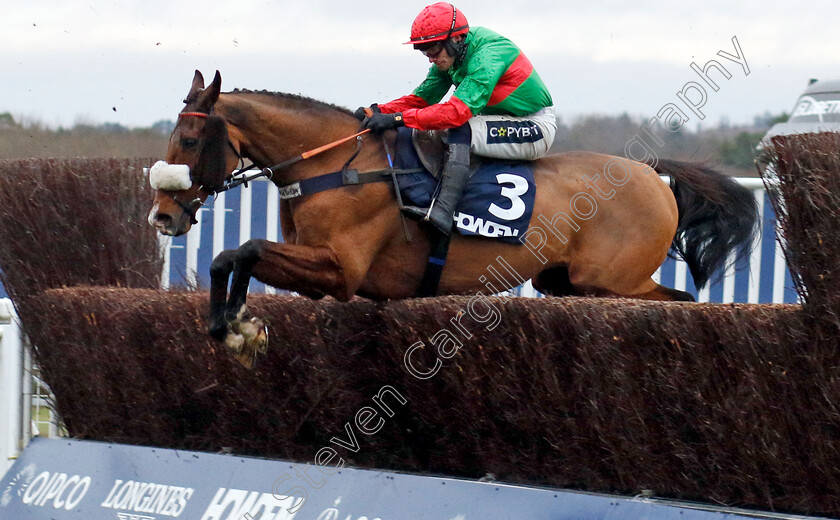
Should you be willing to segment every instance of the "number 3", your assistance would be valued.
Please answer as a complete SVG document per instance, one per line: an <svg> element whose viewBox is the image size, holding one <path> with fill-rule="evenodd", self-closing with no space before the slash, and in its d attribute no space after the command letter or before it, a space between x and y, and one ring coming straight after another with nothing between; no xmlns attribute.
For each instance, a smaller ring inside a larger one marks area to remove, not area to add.
<svg viewBox="0 0 840 520"><path fill-rule="evenodd" d="M493 203L489 207L487 211L498 218L509 221L518 219L525 213L526 207L524 201L519 197L528 191L528 181L519 175L507 174L497 174L496 179L499 184L511 183L513 188L501 187L501 195L507 198L511 201L511 207L507 210Z"/></svg>

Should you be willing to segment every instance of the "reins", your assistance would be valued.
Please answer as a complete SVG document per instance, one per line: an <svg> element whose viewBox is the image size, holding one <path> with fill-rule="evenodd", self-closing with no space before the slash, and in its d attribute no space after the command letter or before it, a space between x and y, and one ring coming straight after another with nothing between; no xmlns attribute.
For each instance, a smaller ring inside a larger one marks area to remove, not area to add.
<svg viewBox="0 0 840 520"><path fill-rule="evenodd" d="M225 182L225 186L216 193L226 191L243 184L247 187L248 182L261 178L271 179L276 172L286 168L303 160L308 159L354 139L358 140L361 145L361 136L370 132L369 128L351 135L341 138L332 142L308 151L304 152L297 156L270 167L264 168L258 173L248 176L244 175L245 172L256 167L255 165L251 165L233 172L231 179ZM346 166L355 158L358 153L358 148Z"/></svg>
<svg viewBox="0 0 840 520"><path fill-rule="evenodd" d="M361 173L348 167L361 151L362 136L370 132L369 128L302 153L275 165L263 169L257 173L248 176L244 173L258 167L254 164L235 170L221 188L212 190L214 196L218 194L248 183L261 178L272 179L275 173L301 161L308 159L355 139L357 140L357 149L345 163L341 170L302 180L278 187L281 199L290 199L344 186L393 181L399 207L402 209L403 205L396 175L421 172L422 169L395 169L387 141L384 145L389 167L387 169ZM191 210L198 199L194 199L188 207L176 198L172 197L191 217L194 225L197 220ZM181 112L178 117L197 117L206 119L210 114L202 112ZM228 137L228 142L242 164L243 158ZM403 217L404 233L408 242L412 240Z"/></svg>

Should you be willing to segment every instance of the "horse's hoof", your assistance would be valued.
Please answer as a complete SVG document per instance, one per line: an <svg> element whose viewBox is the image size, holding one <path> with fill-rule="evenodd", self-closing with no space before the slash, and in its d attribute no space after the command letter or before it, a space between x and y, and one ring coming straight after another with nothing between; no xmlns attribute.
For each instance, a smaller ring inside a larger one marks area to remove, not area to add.
<svg viewBox="0 0 840 520"><path fill-rule="evenodd" d="M211 323L208 329L208 334L214 339L218 341L223 341L225 338L228 331L228 327L227 323Z"/></svg>
<svg viewBox="0 0 840 520"><path fill-rule="evenodd" d="M254 366L256 359L256 351L253 347L246 344L246 338L241 334L230 332L225 339L225 344L236 360L246 368L250 369Z"/></svg>
<svg viewBox="0 0 840 520"><path fill-rule="evenodd" d="M239 355L242 351L245 344L245 339L243 335L230 331L224 339L225 346L231 353L235 355Z"/></svg>
<svg viewBox="0 0 840 520"><path fill-rule="evenodd" d="M235 313L229 310L225 314L225 318L229 324L236 326L236 324L241 324L245 322L249 313L248 308L246 304L242 304L238 310Z"/></svg>
<svg viewBox="0 0 840 520"><path fill-rule="evenodd" d="M255 337L255 341L257 342L257 351L264 354L267 352L269 335L267 325L261 320L257 320L257 318L252 318L251 322L254 322L254 325L260 329Z"/></svg>
<svg viewBox="0 0 840 520"><path fill-rule="evenodd" d="M267 353L268 335L268 330L266 324L260 319L253 317L248 321L241 323L239 327L240 332L245 338L245 343L249 348L253 348L255 352L263 353Z"/></svg>
<svg viewBox="0 0 840 520"><path fill-rule="evenodd" d="M256 359L256 352L250 349L246 349L238 355L234 356L236 360L246 368L251 369L254 367Z"/></svg>
<svg viewBox="0 0 840 520"><path fill-rule="evenodd" d="M229 327L229 331L225 339L225 344L229 351L234 355L235 359L245 367L251 369L254 367L258 353L264 353L267 351L268 335L268 331L264 322L256 317L253 317L246 321L242 321L232 322Z"/></svg>

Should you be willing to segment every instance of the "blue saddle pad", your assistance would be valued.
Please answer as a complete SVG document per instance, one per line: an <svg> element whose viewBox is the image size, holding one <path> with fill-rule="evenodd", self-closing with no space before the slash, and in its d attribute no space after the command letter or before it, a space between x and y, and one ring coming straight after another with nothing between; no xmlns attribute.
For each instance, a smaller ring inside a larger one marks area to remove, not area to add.
<svg viewBox="0 0 840 520"><path fill-rule="evenodd" d="M456 228L460 234L497 238L506 242L519 244L519 238L527 230L532 215L536 189L532 163L527 162L492 160L484 158L482 164L469 181L455 212ZM438 183L431 173L425 170L420 173L398 175L398 183L404 204L425 207L429 207ZM397 135L395 166L400 169L423 168L412 142L410 129L400 128Z"/></svg>

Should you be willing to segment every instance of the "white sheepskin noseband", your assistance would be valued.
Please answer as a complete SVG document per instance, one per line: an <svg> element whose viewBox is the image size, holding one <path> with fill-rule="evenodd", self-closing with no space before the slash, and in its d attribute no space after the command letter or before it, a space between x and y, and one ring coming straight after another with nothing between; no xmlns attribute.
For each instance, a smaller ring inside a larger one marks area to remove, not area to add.
<svg viewBox="0 0 840 520"><path fill-rule="evenodd" d="M152 188L157 190L178 191L188 190L192 185L190 177L190 166L181 164L169 164L161 159L153 165L149 172L149 180Z"/></svg>

